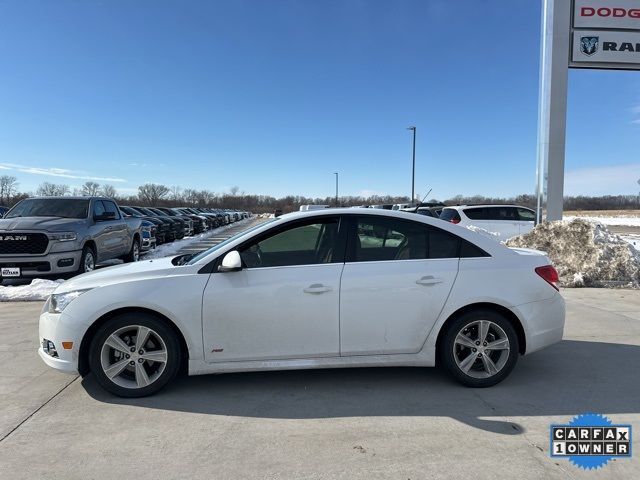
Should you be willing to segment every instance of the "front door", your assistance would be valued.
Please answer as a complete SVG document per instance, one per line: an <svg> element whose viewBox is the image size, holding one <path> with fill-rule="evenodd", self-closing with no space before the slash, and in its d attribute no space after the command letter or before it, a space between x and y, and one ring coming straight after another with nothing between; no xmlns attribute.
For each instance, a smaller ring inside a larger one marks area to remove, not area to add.
<svg viewBox="0 0 640 480"><path fill-rule="evenodd" d="M422 348L428 334L442 310L457 276L459 259L459 238L445 231L418 222L374 216L359 216L352 221L349 231L347 256L341 283L340 312L341 355L360 355L416 353Z"/></svg>
<svg viewBox="0 0 640 480"><path fill-rule="evenodd" d="M237 272L213 272L203 295L203 336L205 359L210 362L339 356L339 300L340 278L344 264L344 243L341 239L339 217L318 217L274 228L238 247L244 268Z"/></svg>

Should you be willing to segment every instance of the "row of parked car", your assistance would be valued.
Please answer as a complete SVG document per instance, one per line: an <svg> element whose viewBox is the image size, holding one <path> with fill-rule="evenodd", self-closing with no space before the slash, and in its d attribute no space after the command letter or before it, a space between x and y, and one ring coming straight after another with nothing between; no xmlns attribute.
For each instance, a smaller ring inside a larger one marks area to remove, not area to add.
<svg viewBox="0 0 640 480"><path fill-rule="evenodd" d="M119 206L114 199L103 197L30 197L19 202L7 211L0 211L0 279L55 277L60 278L90 272L98 264L115 258L128 262L137 261L142 254L159 244L169 242L235 222L251 216L250 212L222 209L183 207L179 208L124 206Z"/></svg>
<svg viewBox="0 0 640 480"><path fill-rule="evenodd" d="M199 234L211 229L230 224L249 217L251 212L224 209L181 207L176 208L160 207L120 206L120 210L125 217L138 218L142 220L142 236L141 253L145 252L160 244L172 242L192 235Z"/></svg>

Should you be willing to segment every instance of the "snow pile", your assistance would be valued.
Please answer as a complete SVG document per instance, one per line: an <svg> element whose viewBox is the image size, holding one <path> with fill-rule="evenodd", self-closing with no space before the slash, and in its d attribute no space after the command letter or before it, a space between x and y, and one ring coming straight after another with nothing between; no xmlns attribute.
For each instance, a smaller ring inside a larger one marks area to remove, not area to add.
<svg viewBox="0 0 640 480"><path fill-rule="evenodd" d="M628 226L640 226L640 217L632 216L618 216L614 217L610 216L586 216L582 217L574 216L565 216L564 218L569 221L575 219L582 219L598 223L605 225Z"/></svg>
<svg viewBox="0 0 640 480"><path fill-rule="evenodd" d="M561 284L568 287L582 287L625 286L640 287L640 253L618 235L611 234L605 226L582 219L576 219L569 221L558 221L539 224L529 233L511 239L506 242L506 246L532 248L546 252L559 273Z"/></svg>
<svg viewBox="0 0 640 480"><path fill-rule="evenodd" d="M472 231L494 240L499 241L500 237L500 233L496 232L492 232L482 228L472 225L464 225L464 227Z"/></svg>
<svg viewBox="0 0 640 480"><path fill-rule="evenodd" d="M65 280L58 280L34 279L29 285L7 286L0 286L0 302L19 301L39 301L44 300Z"/></svg>

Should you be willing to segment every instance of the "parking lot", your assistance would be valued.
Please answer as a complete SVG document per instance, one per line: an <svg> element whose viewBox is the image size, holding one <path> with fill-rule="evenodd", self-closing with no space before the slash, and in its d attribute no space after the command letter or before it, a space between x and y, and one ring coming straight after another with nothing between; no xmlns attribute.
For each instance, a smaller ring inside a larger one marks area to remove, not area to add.
<svg viewBox="0 0 640 480"><path fill-rule="evenodd" d="M45 366L36 354L39 303L0 303L0 353L4 367L0 376L0 462L3 474L11 478L228 478L412 478L639 478L640 464L636 454L631 460L618 460L597 472L586 473L565 461L548 457L549 423L565 423L578 413L591 412L606 414L616 423L639 424L640 414L640 293L630 290L564 289L568 310L564 342L522 359L508 380L490 389L474 390L461 387L436 369L398 368L247 373L183 378L154 397L130 400L107 396L90 377L83 379L58 373ZM635 452L640 447L636 433Z"/></svg>

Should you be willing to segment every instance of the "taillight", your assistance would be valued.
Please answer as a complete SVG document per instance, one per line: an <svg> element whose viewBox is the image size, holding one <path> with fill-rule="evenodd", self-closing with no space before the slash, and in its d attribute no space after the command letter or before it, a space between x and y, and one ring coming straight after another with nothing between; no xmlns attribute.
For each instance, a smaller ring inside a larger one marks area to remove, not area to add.
<svg viewBox="0 0 640 480"><path fill-rule="evenodd" d="M550 265L545 265L547 266L542 266L535 268L535 272L548 283L552 286L559 291L558 285L559 281L559 277L557 272L555 268Z"/></svg>
<svg viewBox="0 0 640 480"><path fill-rule="evenodd" d="M456 224L460 223L460 219L458 218L452 218L450 221L451 223Z"/></svg>

